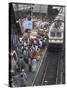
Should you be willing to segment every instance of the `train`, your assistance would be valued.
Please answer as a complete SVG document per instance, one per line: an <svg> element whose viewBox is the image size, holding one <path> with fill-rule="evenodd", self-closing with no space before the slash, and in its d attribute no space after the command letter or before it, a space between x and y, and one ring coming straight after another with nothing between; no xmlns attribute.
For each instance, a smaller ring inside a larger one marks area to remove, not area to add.
<svg viewBox="0 0 67 90"><path fill-rule="evenodd" d="M64 42L64 24L65 26L64 17L64 9L66 9L61 7L60 11L54 20L49 28L48 36L49 38L48 43L49 41L49 46L62 46Z"/></svg>

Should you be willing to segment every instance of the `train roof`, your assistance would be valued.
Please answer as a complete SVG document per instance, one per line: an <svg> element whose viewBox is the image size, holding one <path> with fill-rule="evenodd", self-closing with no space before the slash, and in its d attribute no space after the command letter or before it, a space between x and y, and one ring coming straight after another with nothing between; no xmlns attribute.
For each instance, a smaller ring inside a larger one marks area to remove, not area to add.
<svg viewBox="0 0 67 90"><path fill-rule="evenodd" d="M64 21L65 12L65 8L63 7L61 8L60 8L59 12L55 19L55 20L59 20L57 19Z"/></svg>

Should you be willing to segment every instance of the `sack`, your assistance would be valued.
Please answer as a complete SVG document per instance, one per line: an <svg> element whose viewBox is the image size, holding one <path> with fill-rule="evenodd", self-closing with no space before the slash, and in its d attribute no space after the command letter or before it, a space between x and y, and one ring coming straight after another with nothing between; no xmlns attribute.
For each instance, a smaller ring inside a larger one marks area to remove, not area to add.
<svg viewBox="0 0 67 90"><path fill-rule="evenodd" d="M23 36L24 39L28 39L29 38L29 34L28 33L24 33Z"/></svg>
<svg viewBox="0 0 67 90"><path fill-rule="evenodd" d="M40 59L40 55L35 54L37 55L33 56L34 59L39 60Z"/></svg>

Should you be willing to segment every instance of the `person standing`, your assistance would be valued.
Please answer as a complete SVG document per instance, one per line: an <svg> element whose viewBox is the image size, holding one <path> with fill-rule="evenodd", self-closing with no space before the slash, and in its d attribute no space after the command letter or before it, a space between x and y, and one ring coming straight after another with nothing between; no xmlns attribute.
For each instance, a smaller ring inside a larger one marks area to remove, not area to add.
<svg viewBox="0 0 67 90"><path fill-rule="evenodd" d="M26 84L27 76L24 70L25 69L22 69L21 76L21 86L25 86Z"/></svg>
<svg viewBox="0 0 67 90"><path fill-rule="evenodd" d="M49 37L48 36L46 32L45 39L46 46L48 46L48 41Z"/></svg>
<svg viewBox="0 0 67 90"><path fill-rule="evenodd" d="M29 71L30 73L32 68L31 64L32 56L32 51L30 47L28 50L28 61L29 67Z"/></svg>

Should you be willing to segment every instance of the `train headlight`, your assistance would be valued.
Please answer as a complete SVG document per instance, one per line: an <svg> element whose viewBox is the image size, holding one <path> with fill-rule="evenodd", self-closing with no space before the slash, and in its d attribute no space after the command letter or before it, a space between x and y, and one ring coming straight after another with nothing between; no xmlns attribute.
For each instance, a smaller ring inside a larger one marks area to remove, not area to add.
<svg viewBox="0 0 67 90"><path fill-rule="evenodd" d="M51 40L48 41L51 42Z"/></svg>
<svg viewBox="0 0 67 90"><path fill-rule="evenodd" d="M63 40L60 40L61 43L63 43Z"/></svg>
<svg viewBox="0 0 67 90"><path fill-rule="evenodd" d="M57 42L60 42L60 40L57 40Z"/></svg>

